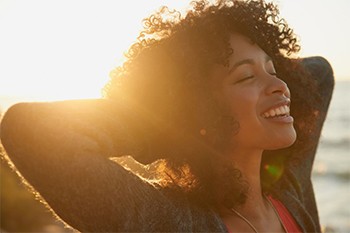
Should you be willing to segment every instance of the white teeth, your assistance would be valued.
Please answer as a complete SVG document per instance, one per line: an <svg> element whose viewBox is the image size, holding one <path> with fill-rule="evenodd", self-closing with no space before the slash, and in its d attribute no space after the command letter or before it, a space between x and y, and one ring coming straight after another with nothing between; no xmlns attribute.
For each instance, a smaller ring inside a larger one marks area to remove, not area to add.
<svg viewBox="0 0 350 233"><path fill-rule="evenodd" d="M288 113L289 115L290 110L289 106L285 106L287 114Z"/></svg>
<svg viewBox="0 0 350 233"><path fill-rule="evenodd" d="M283 106L280 107L282 114L286 114L287 113L284 108Z"/></svg>
<svg viewBox="0 0 350 233"><path fill-rule="evenodd" d="M277 115L281 115L282 113L281 109L280 108L276 108L275 112L276 112Z"/></svg>
<svg viewBox="0 0 350 233"><path fill-rule="evenodd" d="M278 108L280 112L279 116L280 115L285 115L286 113L286 112L283 106L282 106Z"/></svg>
<svg viewBox="0 0 350 233"><path fill-rule="evenodd" d="M276 114L275 109L274 111L273 109L269 111L270 116L274 117Z"/></svg>
<svg viewBox="0 0 350 233"><path fill-rule="evenodd" d="M281 115L289 115L290 110L288 106L286 105L285 105L274 109L272 109L262 114L263 116L263 117L267 118Z"/></svg>

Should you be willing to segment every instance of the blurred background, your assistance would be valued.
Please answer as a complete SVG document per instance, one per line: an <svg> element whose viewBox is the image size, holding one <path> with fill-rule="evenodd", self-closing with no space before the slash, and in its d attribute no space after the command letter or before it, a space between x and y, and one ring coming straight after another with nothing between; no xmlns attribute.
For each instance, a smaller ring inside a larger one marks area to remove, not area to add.
<svg viewBox="0 0 350 233"><path fill-rule="evenodd" d="M4 112L12 104L22 101L47 101L68 99L97 98L101 97L101 89L108 79L109 73L112 69L123 62L123 54L133 42L142 26L141 20L164 4L172 8L182 9L189 1L151 0L116 1L112 0L97 1L75 0L0 0L0 112ZM314 167L313 178L322 226L325 232L350 232L350 154L350 99L349 95L350 85L350 67L348 56L350 52L350 30L348 29L350 0L276 0L282 15L298 35L302 46L301 57L320 55L328 59L334 69L336 85L329 113L324 128ZM62 232L66 231L39 202L35 200L33 195L25 189L18 178L5 163L1 160L0 180L1 232Z"/></svg>

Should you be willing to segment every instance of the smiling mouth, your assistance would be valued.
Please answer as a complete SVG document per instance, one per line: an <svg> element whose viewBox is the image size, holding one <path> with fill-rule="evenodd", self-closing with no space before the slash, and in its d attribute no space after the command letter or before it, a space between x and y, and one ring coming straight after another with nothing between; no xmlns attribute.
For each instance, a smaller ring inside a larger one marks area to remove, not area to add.
<svg viewBox="0 0 350 233"><path fill-rule="evenodd" d="M271 109L267 111L262 114L262 117L267 118L287 117L290 115L290 109L288 105L286 105L288 104L284 105Z"/></svg>

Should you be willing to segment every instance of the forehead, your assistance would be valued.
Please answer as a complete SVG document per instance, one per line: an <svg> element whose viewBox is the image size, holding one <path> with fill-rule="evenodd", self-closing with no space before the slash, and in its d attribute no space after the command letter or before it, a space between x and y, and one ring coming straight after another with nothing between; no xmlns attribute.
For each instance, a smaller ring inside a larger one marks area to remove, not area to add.
<svg viewBox="0 0 350 233"><path fill-rule="evenodd" d="M210 82L213 89L217 89L228 76L231 70L235 64L239 63L243 60L249 60L253 62L259 64L257 63L263 62L264 63L268 61L272 61L270 57L255 43L251 42L253 41L248 38L240 34L232 34L230 38L230 46L233 50L233 54L229 58L229 66L226 66L217 64L213 66L211 71L210 78Z"/></svg>
<svg viewBox="0 0 350 233"><path fill-rule="evenodd" d="M242 35L238 34L232 34L230 37L229 44L230 42L230 46L233 50L233 54L230 57L230 63L237 60L244 59L255 59L264 58L268 55L255 43L253 43L251 39Z"/></svg>

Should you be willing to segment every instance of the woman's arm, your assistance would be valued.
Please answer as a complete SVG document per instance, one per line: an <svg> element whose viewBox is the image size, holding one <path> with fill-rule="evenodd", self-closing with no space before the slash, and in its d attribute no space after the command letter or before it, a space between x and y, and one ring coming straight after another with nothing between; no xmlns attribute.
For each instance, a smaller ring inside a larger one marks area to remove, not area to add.
<svg viewBox="0 0 350 233"><path fill-rule="evenodd" d="M302 119L310 119L308 122L299 124L300 130L308 130L307 135L310 139L309 141L311 146L309 149L307 145L303 146L313 152L311 156L307 158L311 164L309 168L311 173L312 166L315 156L321 133L327 114L332 96L334 85L334 77L333 70L329 62L325 58L318 56L314 57L309 57L302 59L301 64L309 75L309 78L315 81L315 88L310 90L305 89L300 91L305 91L305 98L312 98L317 95L318 99L311 104L314 106L310 106L314 109L313 114L307 115L308 113L301 112L299 117L299 121L302 121ZM303 129L303 124L307 124L309 122L313 122L313 128L311 129L306 126ZM303 160L305 156L299 153L300 158ZM300 144L304 144L301 140Z"/></svg>
<svg viewBox="0 0 350 233"><path fill-rule="evenodd" d="M48 103L23 103L15 105L8 110L1 123L1 141L9 157L23 177L35 188L60 218L80 231L98 232L125 231L137 231L153 229L157 229L157 224L165 220L158 216L174 218L171 214L177 211L169 211L172 207L162 193L152 186L109 159L107 157L133 153L133 148L139 143L133 135L139 133L135 126L136 116L121 108L114 112L115 105L106 100L79 100Z"/></svg>

